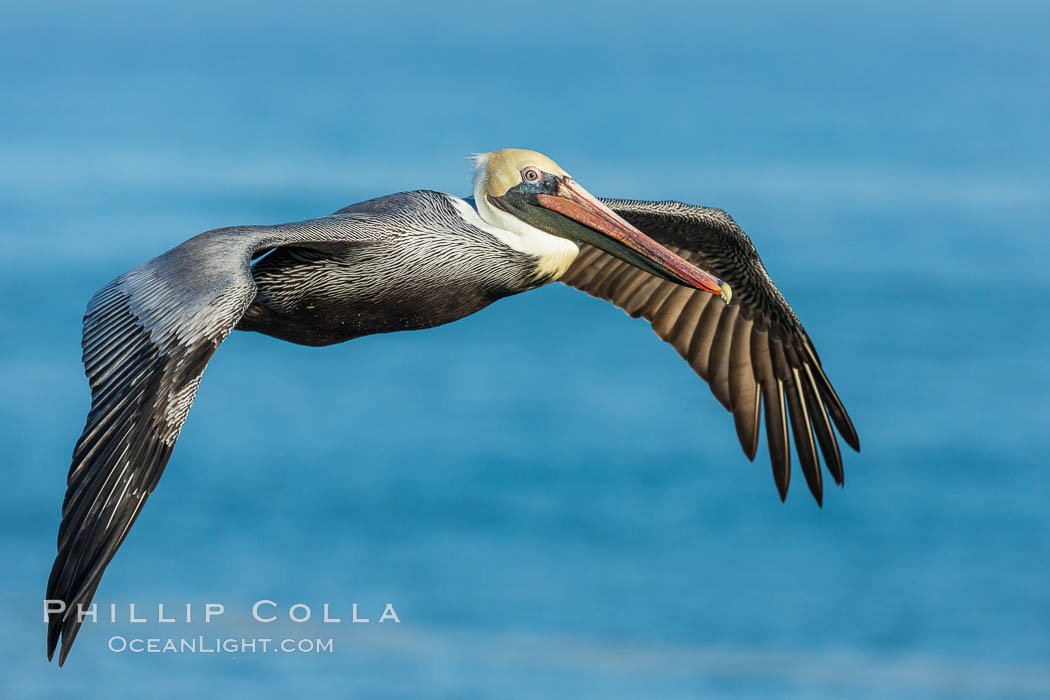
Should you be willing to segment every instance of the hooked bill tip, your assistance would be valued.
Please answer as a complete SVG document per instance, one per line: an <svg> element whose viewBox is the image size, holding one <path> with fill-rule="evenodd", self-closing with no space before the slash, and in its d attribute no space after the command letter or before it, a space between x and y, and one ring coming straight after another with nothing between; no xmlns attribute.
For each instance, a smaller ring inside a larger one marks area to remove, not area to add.
<svg viewBox="0 0 1050 700"><path fill-rule="evenodd" d="M718 284L721 291L721 297L727 305L730 303L732 296L732 290L729 284L723 281L719 280Z"/></svg>

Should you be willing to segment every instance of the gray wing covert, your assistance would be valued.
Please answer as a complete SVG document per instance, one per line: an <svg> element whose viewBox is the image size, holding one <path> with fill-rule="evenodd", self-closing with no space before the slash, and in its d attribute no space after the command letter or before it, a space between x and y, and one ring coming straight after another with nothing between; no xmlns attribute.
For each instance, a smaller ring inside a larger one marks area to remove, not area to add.
<svg viewBox="0 0 1050 700"><path fill-rule="evenodd" d="M733 414L737 435L745 453L752 461L757 450L763 405L772 470L781 499L786 498L790 476L789 433L793 433L796 450L808 486L819 504L823 498L818 449L836 483L843 483L842 461L833 424L852 449L859 450L859 440L848 414L823 370L814 346L790 306L770 279L750 239L724 211L670 201L660 202L602 199L608 206L649 236L702 269L729 283L733 297L728 305L715 296L654 277L586 244L561 282L610 301L630 315L647 319L660 339L670 343L710 387L716 398Z"/></svg>

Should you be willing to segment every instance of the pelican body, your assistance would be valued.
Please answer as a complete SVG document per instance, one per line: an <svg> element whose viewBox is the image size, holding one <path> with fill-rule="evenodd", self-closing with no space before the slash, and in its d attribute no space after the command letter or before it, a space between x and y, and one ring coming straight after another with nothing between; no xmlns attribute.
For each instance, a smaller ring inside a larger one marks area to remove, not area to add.
<svg viewBox="0 0 1050 700"><path fill-rule="evenodd" d="M857 434L800 322L768 276L751 241L724 211L679 203L600 199L590 194L552 160L534 151L506 149L476 157L473 197L463 198L434 191L404 192L362 202L317 219L273 226L238 226L205 232L110 282L91 299L84 318L83 357L93 402L70 467L55 560L47 586L47 652L50 660L61 640L59 663L63 663L82 624L78 611L88 606L107 567L158 482L186 420L204 370L213 353L232 330L255 331L303 345L331 345L369 334L428 328L458 320L502 298L558 280L614 303L632 316L646 318L710 386L715 396L733 415L737 434L747 458L754 459L764 416L774 480L783 501L790 478L790 433L807 483L819 505L822 495L820 457L837 484L844 480L836 430L851 447L860 450Z"/></svg>
<svg viewBox="0 0 1050 700"><path fill-rule="evenodd" d="M503 245L465 200L431 190L395 194L348 207L334 216L355 216L371 222L387 220L385 235L374 241L337 244L322 252L307 248L285 247L274 250L255 263L251 272L257 288L256 296L236 328L252 330L304 345L328 345L375 333L427 328L452 322L477 311L503 297L530 289L547 282L535 273L535 262L529 255ZM404 223L385 219L388 212L404 218Z"/></svg>

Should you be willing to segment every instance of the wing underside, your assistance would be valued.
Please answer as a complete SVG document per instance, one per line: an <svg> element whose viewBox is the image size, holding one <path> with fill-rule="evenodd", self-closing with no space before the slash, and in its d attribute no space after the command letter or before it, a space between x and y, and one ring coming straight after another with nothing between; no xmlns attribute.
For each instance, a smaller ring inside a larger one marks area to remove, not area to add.
<svg viewBox="0 0 1050 700"><path fill-rule="evenodd" d="M659 279L587 244L561 281L597 297L609 300L633 317L647 319L658 337L671 344L709 386L715 397L732 414L740 445L750 460L755 458L763 418L774 479L782 501L786 496L790 479L791 442L795 448L807 485L819 504L823 497L820 456L836 484L843 484L844 473L835 429L852 448L860 450L858 437L846 410L827 377L811 341L796 316L769 277L751 241L724 211L672 202L641 202L605 199L605 203L639 229L690 262L730 284L734 294L728 305L716 296Z"/></svg>

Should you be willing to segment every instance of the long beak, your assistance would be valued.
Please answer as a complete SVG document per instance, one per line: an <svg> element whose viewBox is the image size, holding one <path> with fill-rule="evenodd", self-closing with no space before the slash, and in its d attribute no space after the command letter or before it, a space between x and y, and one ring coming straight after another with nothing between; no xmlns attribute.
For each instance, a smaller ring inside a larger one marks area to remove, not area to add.
<svg viewBox="0 0 1050 700"><path fill-rule="evenodd" d="M721 296L728 304L731 294L729 285L696 267L650 238L617 214L569 177L565 176L559 182L556 194L539 193L536 200L542 206L577 222L601 235L586 241L625 261L671 281Z"/></svg>

